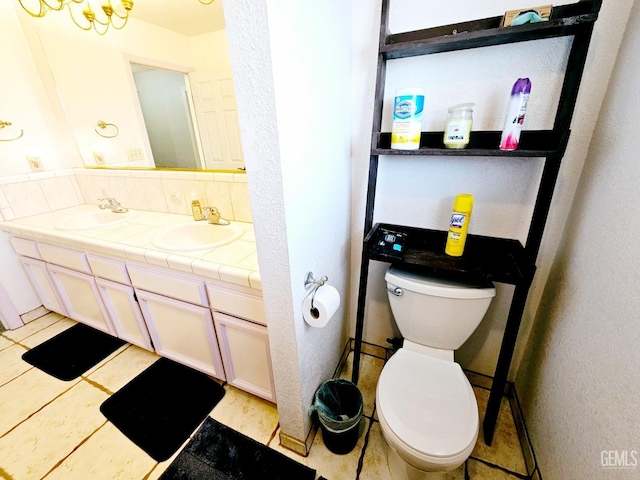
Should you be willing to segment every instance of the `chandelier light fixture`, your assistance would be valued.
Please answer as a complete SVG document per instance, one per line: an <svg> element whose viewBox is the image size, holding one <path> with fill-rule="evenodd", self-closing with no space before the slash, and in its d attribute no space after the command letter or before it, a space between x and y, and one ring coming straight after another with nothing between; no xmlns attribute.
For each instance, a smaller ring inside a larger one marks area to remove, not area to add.
<svg viewBox="0 0 640 480"><path fill-rule="evenodd" d="M114 3L120 4L115 8L110 0L58 0L18 0L25 11L34 17L42 17L49 11L62 11L66 6L73 21L79 28L86 30L93 30L100 35L104 35L111 25L114 29L122 29L126 24L129 18L129 14L133 7L133 0L116 0Z"/></svg>

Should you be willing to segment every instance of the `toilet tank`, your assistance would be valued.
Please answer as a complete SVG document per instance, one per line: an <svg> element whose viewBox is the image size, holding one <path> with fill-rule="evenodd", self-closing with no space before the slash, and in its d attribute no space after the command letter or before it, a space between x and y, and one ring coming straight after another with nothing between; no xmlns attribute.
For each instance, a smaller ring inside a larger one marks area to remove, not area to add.
<svg viewBox="0 0 640 480"><path fill-rule="evenodd" d="M429 276L406 269L390 266L385 275L389 300L394 318L403 337L416 343L439 349L456 350L471 336L483 318L495 294L495 288L489 280L484 283L466 283Z"/></svg>

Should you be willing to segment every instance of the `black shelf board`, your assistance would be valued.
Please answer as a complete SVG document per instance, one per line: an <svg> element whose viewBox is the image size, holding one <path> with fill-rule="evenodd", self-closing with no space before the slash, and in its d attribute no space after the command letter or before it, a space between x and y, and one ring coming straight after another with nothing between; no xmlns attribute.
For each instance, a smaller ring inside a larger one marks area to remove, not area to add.
<svg viewBox="0 0 640 480"><path fill-rule="evenodd" d="M444 253L447 232L443 231L383 223L376 223L372 229L366 236L364 241L367 255L370 259L415 267L419 270L452 277L461 277L492 280L500 283L529 285L532 280L536 267L518 240L500 238L468 234L463 256L459 257L452 257ZM402 258L376 251L375 239L380 228L408 234Z"/></svg>
<svg viewBox="0 0 640 480"><path fill-rule="evenodd" d="M420 155L443 156L486 156L509 157L562 157L565 149L570 132L560 132L551 130L522 131L518 149L513 151L504 151L497 148L500 142L501 131L472 131L469 145L463 149L449 149L444 146L443 141L444 132L422 132L419 149L413 150L401 150L391 149L391 132L379 132L374 139L373 155Z"/></svg>
<svg viewBox="0 0 640 480"><path fill-rule="evenodd" d="M505 44L548 38L575 35L597 19L602 0L584 0L573 4L561 6L554 6L549 20L545 22L506 27L500 27L502 16L414 31L388 35L384 44L380 48L380 53L387 59L393 59Z"/></svg>

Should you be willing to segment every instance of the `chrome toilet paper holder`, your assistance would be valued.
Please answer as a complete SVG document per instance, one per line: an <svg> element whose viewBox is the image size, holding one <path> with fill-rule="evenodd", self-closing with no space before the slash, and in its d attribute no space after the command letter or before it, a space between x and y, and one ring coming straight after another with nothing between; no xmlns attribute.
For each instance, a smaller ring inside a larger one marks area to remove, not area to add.
<svg viewBox="0 0 640 480"><path fill-rule="evenodd" d="M305 290L313 289L311 296L311 307L310 312L313 317L317 319L319 317L319 313L318 309L314 307L314 301L315 295L318 289L324 285L328 280L328 276L322 276L319 280L314 279L313 273L310 270L305 276L304 286Z"/></svg>

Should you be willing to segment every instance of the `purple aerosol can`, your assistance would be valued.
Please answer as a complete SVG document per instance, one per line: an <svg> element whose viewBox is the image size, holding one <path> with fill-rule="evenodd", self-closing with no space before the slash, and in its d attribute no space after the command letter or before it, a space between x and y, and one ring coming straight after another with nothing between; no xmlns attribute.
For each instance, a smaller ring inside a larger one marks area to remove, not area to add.
<svg viewBox="0 0 640 480"><path fill-rule="evenodd" d="M519 78L514 84L512 89L499 148L502 150L516 150L518 147L521 131L530 94L531 88L531 83L529 78Z"/></svg>

